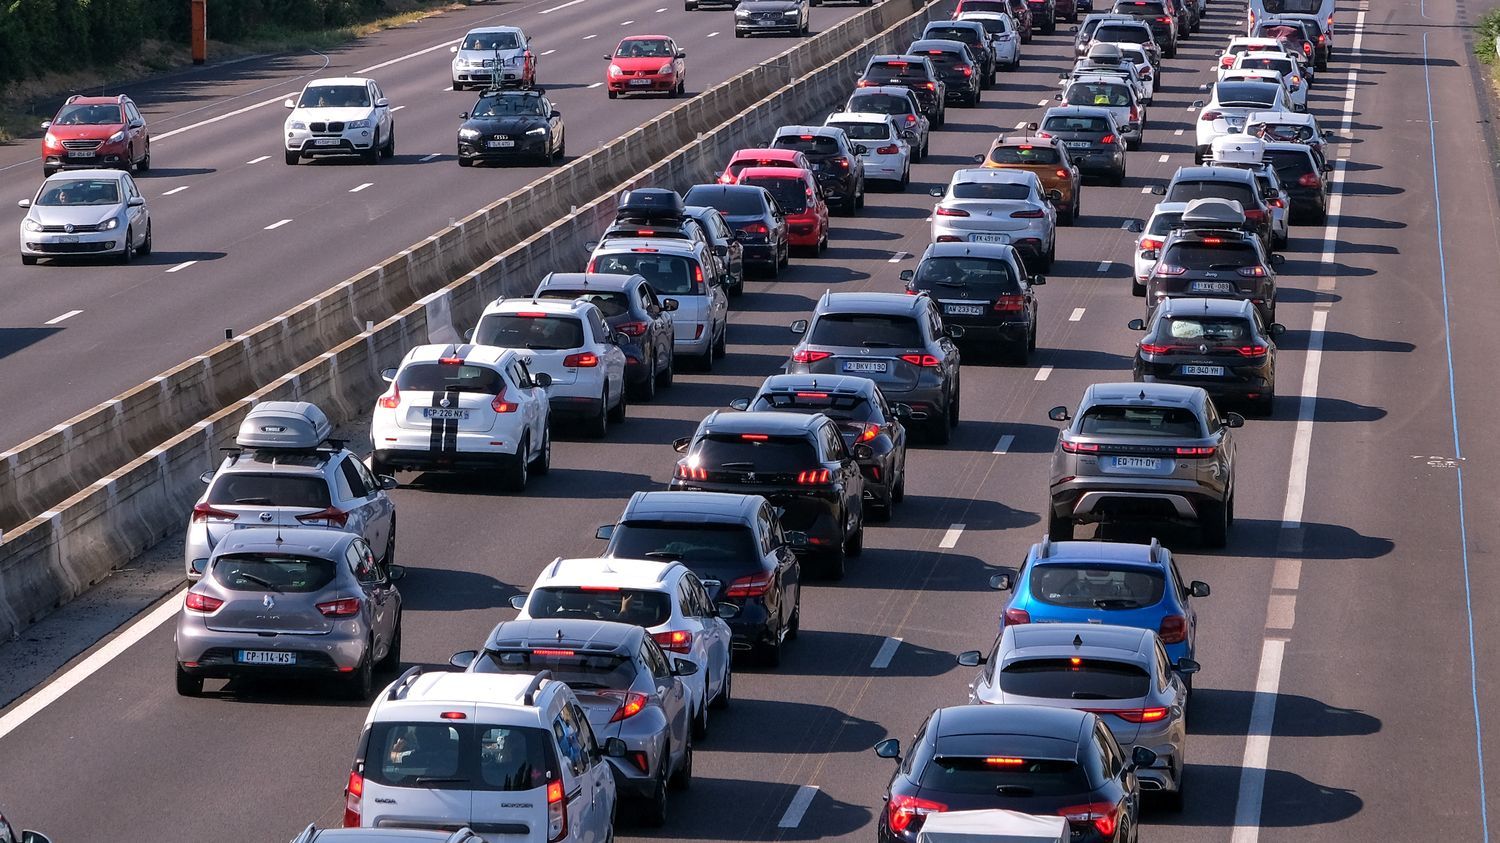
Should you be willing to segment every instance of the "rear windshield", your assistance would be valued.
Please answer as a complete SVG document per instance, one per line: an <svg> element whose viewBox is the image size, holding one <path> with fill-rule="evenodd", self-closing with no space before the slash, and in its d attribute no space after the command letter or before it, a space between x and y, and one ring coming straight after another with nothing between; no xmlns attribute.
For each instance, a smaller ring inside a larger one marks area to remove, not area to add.
<svg viewBox="0 0 1500 843"><path fill-rule="evenodd" d="M1148 234L1160 236L1168 233L1174 229L1180 227L1182 212L1163 212L1155 215L1151 218L1147 232Z"/></svg>
<svg viewBox="0 0 1500 843"><path fill-rule="evenodd" d="M1023 200L1032 196L1029 185L1014 183L985 181L983 182L960 182L952 186L950 192L951 197L957 199L1012 200Z"/></svg>
<svg viewBox="0 0 1500 843"><path fill-rule="evenodd" d="M655 251L646 252L631 251L603 255L595 260L589 270L607 274L638 274L644 277L658 295L689 294L701 295L703 291L702 273L695 260L683 256L659 253Z"/></svg>
<svg viewBox="0 0 1500 843"><path fill-rule="evenodd" d="M999 146L991 150L989 159L992 163L1001 164L1035 164L1048 165L1060 163L1060 156L1057 150L1051 146L1031 145Z"/></svg>
<svg viewBox="0 0 1500 843"><path fill-rule="evenodd" d="M1000 787L1017 788L1016 794L1043 797L1085 793L1090 790L1086 774L1076 762L1069 760L1030 759L1001 756L987 756L979 757L942 753L945 741L939 740L937 749L939 753L925 766L921 774L920 787L942 793L994 796ZM953 749L961 751L962 747L955 745ZM949 739L954 745L961 742Z"/></svg>
<svg viewBox="0 0 1500 843"><path fill-rule="evenodd" d="M1088 435L1114 435L1154 437L1199 438L1202 434L1201 427L1195 415L1187 409L1164 407L1138 407L1096 406L1088 409L1079 422L1078 432Z"/></svg>
<svg viewBox="0 0 1500 843"><path fill-rule="evenodd" d="M1300 25L1284 24L1277 24L1273 25L1263 25L1258 29L1257 37L1271 38L1299 43L1308 39L1305 32Z"/></svg>
<svg viewBox="0 0 1500 843"><path fill-rule="evenodd" d="M1149 0L1119 0L1114 5L1113 11L1117 13L1141 16L1147 15L1158 16L1166 14L1163 3Z"/></svg>
<svg viewBox="0 0 1500 843"><path fill-rule="evenodd" d="M725 215L758 216L764 212L761 197L753 190L728 190L710 186L690 189L683 199L689 205L701 205L715 208Z"/></svg>
<svg viewBox="0 0 1500 843"><path fill-rule="evenodd" d="M1106 118L1090 116L1053 116L1046 119L1042 128L1051 132L1087 132L1104 133L1109 131L1109 122Z"/></svg>
<svg viewBox="0 0 1500 843"><path fill-rule="evenodd" d="M1004 34L1010 31L1008 19L999 17L991 18L976 18L975 20L982 25L988 34Z"/></svg>
<svg viewBox="0 0 1500 843"><path fill-rule="evenodd" d="M751 530L743 524L723 523L682 524L660 521L630 521L617 526L613 534L609 552L618 558L652 558L651 554L662 554L680 561L701 577L722 579L727 583L748 569L760 567L760 552Z"/></svg>
<svg viewBox="0 0 1500 843"><path fill-rule="evenodd" d="M864 140L886 140L890 138L890 131L887 124L867 122L844 122L828 124L843 130L848 138L855 141Z"/></svg>
<svg viewBox="0 0 1500 843"><path fill-rule="evenodd" d="M1069 86L1065 99L1069 105L1108 107L1128 107L1132 102L1128 88L1122 84L1098 83L1082 83Z"/></svg>
<svg viewBox="0 0 1500 843"><path fill-rule="evenodd" d="M1322 0L1263 0L1262 5L1266 13L1274 15L1285 14L1316 14L1320 12Z"/></svg>
<svg viewBox="0 0 1500 843"><path fill-rule="evenodd" d="M1246 56L1238 60L1239 69L1246 70L1262 69L1275 71L1282 74L1288 74L1295 70L1296 66L1292 59L1256 56L1248 53Z"/></svg>
<svg viewBox="0 0 1500 843"><path fill-rule="evenodd" d="M898 80L927 80L928 72L925 66L918 62L895 61L893 62L875 62L868 67L865 73L866 78L872 78Z"/></svg>
<svg viewBox="0 0 1500 843"><path fill-rule="evenodd" d="M1119 46L1122 58L1137 65L1143 64L1149 61L1143 49L1137 46Z"/></svg>
<svg viewBox="0 0 1500 843"><path fill-rule="evenodd" d="M808 205L808 186L800 177L784 178L758 176L741 180L742 184L764 188L773 195L785 212L796 214L805 211Z"/></svg>
<svg viewBox="0 0 1500 843"><path fill-rule="evenodd" d="M1295 184L1306 175L1317 175L1318 171L1309 151L1299 150L1266 150L1265 157L1272 165L1283 184Z"/></svg>
<svg viewBox="0 0 1500 843"><path fill-rule="evenodd" d="M672 609L670 596L662 592L600 587L545 587L535 590L528 601L528 614L534 618L563 618L586 619L624 623L645 627L652 627L666 623L671 618Z"/></svg>
<svg viewBox="0 0 1500 843"><path fill-rule="evenodd" d="M1161 337L1181 341L1205 341L1212 344L1229 345L1241 345L1252 338L1251 327L1245 319L1232 317L1182 316L1164 317L1156 332Z"/></svg>
<svg viewBox="0 0 1500 843"><path fill-rule="evenodd" d="M1215 85L1217 103L1222 106L1242 106L1246 105L1269 106L1275 101L1278 85L1273 83L1253 82L1225 82Z"/></svg>
<svg viewBox="0 0 1500 843"><path fill-rule="evenodd" d="M732 161L726 170L731 174L737 177L741 171L751 167L789 168L801 168L797 162L781 159L764 159L744 158Z"/></svg>
<svg viewBox="0 0 1500 843"><path fill-rule="evenodd" d="M552 670L553 678L578 689L593 688L618 689L631 687L637 673L634 661L627 656L610 653L589 653L560 649L515 649L485 650L482 658L475 661L473 671L479 673L508 673L534 675L543 670Z"/></svg>
<svg viewBox="0 0 1500 843"><path fill-rule="evenodd" d="M1232 270L1259 263L1259 258L1252 246L1244 242L1228 242L1220 244L1180 243L1171 246L1162 258L1164 264L1183 267L1189 270Z"/></svg>
<svg viewBox="0 0 1500 843"><path fill-rule="evenodd" d="M818 466L820 462L813 444L803 436L769 436L758 438L761 434L727 434L710 436L699 440L689 461L692 466L715 470L722 468L740 469L773 474L794 473Z"/></svg>
<svg viewBox="0 0 1500 843"><path fill-rule="evenodd" d="M581 300L595 305L605 318L627 315L629 311L630 299L624 292L553 289L548 288L539 294L538 298L548 300Z"/></svg>
<svg viewBox="0 0 1500 843"><path fill-rule="evenodd" d="M1058 699L1093 700L1133 699L1147 696L1151 678L1144 668L1131 663L1084 657L1080 658L1035 659L1013 662L999 672L998 682L1003 692L1022 696Z"/></svg>
<svg viewBox="0 0 1500 843"><path fill-rule="evenodd" d="M908 97L882 93L871 94L857 94L851 97L845 110L852 112L898 115L902 115L914 113Z"/></svg>
<svg viewBox="0 0 1500 843"><path fill-rule="evenodd" d="M922 333L916 320L910 317L867 314L851 314L829 313L818 318L812 329L810 340L813 345L866 347L871 348L908 348L919 347L924 344Z"/></svg>
<svg viewBox="0 0 1500 843"><path fill-rule="evenodd" d="M1022 291L1019 282L1009 262L1000 259L971 257L934 257L922 261L915 274L914 283L917 289L932 292L939 298L962 293L967 297L989 299L1002 295L1019 295Z"/></svg>
<svg viewBox="0 0 1500 843"><path fill-rule="evenodd" d="M1108 42L1144 43L1151 40L1153 36L1148 28L1139 26L1100 25L1093 35L1094 40Z"/></svg>
<svg viewBox="0 0 1500 843"><path fill-rule="evenodd" d="M923 32L923 39L955 40L974 45L981 44L980 33L973 28L941 25L929 25Z"/></svg>
<svg viewBox="0 0 1500 843"><path fill-rule="evenodd" d="M821 413L837 421L865 422L876 419L875 409L863 396L823 392L808 390L804 391L779 391L760 395L751 406L751 410L764 411L799 412L805 414Z"/></svg>
<svg viewBox="0 0 1500 843"><path fill-rule="evenodd" d="M459 791L529 791L546 785L552 758L550 734L542 729L481 724L437 722L416 723L379 721L371 725L363 775L372 782L386 786Z"/></svg>
<svg viewBox="0 0 1500 843"><path fill-rule="evenodd" d="M323 509L331 505L328 483L321 475L263 474L225 472L216 478L209 492L207 503L222 505L246 505L300 507Z"/></svg>
<svg viewBox="0 0 1500 843"><path fill-rule="evenodd" d="M1257 124L1253 127L1247 126L1246 131L1269 140L1287 142L1305 142L1313 140L1314 132L1312 126L1300 124L1276 124Z"/></svg>
<svg viewBox="0 0 1500 843"><path fill-rule="evenodd" d="M1138 568L1114 568L1092 565L1046 564L1034 567L1030 575L1030 593L1033 598L1048 604L1073 608L1130 609L1155 605L1161 600L1165 589L1165 580L1162 572Z"/></svg>
<svg viewBox="0 0 1500 843"><path fill-rule="evenodd" d="M228 589L237 591L292 593L305 593L318 591L332 582L336 574L336 563L331 560L305 556L270 554L232 554L217 557L209 574L217 583Z"/></svg>
<svg viewBox="0 0 1500 843"><path fill-rule="evenodd" d="M965 62L964 57L955 52L931 50L924 51L932 63L940 67L951 67Z"/></svg>
<svg viewBox="0 0 1500 843"><path fill-rule="evenodd" d="M780 149L786 149L799 151L809 155L835 155L840 151L838 142L835 138L825 135L779 135L773 142L772 147Z"/></svg>
<svg viewBox="0 0 1500 843"><path fill-rule="evenodd" d="M967 12L1004 12L1008 11L1009 3L1004 0L960 0L956 12L960 13Z"/></svg>
<svg viewBox="0 0 1500 843"><path fill-rule="evenodd" d="M1243 208L1255 208L1260 205L1250 186L1240 182L1212 181L1179 181L1173 184L1165 201L1178 202L1189 202L1196 199L1213 198L1231 200L1239 202Z"/></svg>
<svg viewBox="0 0 1500 843"><path fill-rule="evenodd" d="M584 332L582 322L578 318L551 315L530 317L516 314L491 314L482 318L476 331L473 341L479 344L511 348L525 348L539 350L557 350L577 348L584 344Z"/></svg>
<svg viewBox="0 0 1500 843"><path fill-rule="evenodd" d="M492 368L459 364L427 363L416 363L403 368L397 375L396 385L400 390L437 392L448 391L478 393L493 395L500 394L504 389L504 383L500 374Z"/></svg>

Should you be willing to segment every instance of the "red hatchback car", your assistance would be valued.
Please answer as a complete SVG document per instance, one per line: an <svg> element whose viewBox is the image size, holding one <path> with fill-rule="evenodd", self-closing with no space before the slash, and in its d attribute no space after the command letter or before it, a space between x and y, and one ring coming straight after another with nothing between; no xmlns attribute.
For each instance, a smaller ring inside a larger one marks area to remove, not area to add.
<svg viewBox="0 0 1500 843"><path fill-rule="evenodd" d="M661 35L628 36L619 43L613 55L604 57L610 63L606 76L606 84L609 98L614 99L623 93L665 93L672 98L685 93L686 55L671 38Z"/></svg>
<svg viewBox="0 0 1500 843"><path fill-rule="evenodd" d="M828 206L811 168L769 167L750 167L740 171L738 184L762 187L774 196L786 215L789 246L807 248L813 254L817 254L827 247L830 222Z"/></svg>
<svg viewBox="0 0 1500 843"><path fill-rule="evenodd" d="M43 176L50 176L61 168L119 168L129 171L150 169L151 158L149 133L145 121L133 101L128 96L119 95L111 97L70 97L52 120L41 124L46 131L42 144Z"/></svg>
<svg viewBox="0 0 1500 843"><path fill-rule="evenodd" d="M741 172L748 168L790 168L812 170L812 165L803 152L789 149L763 148L744 148L736 151L717 180L722 184L736 184Z"/></svg>

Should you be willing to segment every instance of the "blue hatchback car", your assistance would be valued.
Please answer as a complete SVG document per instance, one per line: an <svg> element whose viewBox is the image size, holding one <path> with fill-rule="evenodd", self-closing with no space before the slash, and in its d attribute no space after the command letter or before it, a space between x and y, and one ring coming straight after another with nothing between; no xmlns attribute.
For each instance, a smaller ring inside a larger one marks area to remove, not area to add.
<svg viewBox="0 0 1500 843"><path fill-rule="evenodd" d="M990 580L994 588L1014 591L1001 617L1000 625L1033 623L1096 623L1152 629L1158 633L1174 666L1183 658L1195 658L1196 614L1190 599L1209 596L1210 586L1200 581L1184 582L1170 552L1153 539L1149 545L1084 541L1053 542L1046 538L1032 547L1017 575L999 574ZM1191 675L1182 678L1191 687Z"/></svg>

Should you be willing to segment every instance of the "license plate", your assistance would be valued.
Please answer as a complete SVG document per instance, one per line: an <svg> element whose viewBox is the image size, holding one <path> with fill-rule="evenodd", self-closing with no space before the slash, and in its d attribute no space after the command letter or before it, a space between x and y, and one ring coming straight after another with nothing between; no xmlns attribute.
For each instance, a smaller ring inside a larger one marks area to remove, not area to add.
<svg viewBox="0 0 1500 843"><path fill-rule="evenodd" d="M336 146L340 144L340 139L336 138L315 138L313 142L315 146Z"/></svg>
<svg viewBox="0 0 1500 843"><path fill-rule="evenodd" d="M1235 287L1233 283L1229 282L1220 282L1198 281L1191 284L1191 289L1196 292L1231 293L1235 291Z"/></svg>
<svg viewBox="0 0 1500 843"><path fill-rule="evenodd" d="M1223 376L1226 371L1225 367L1219 366L1193 365L1183 365L1180 372L1184 375L1209 376Z"/></svg>
<svg viewBox="0 0 1500 843"><path fill-rule="evenodd" d="M96 157L96 152L92 151L70 151L68 154L70 158L89 159Z"/></svg>
<svg viewBox="0 0 1500 843"><path fill-rule="evenodd" d="M468 420L470 411L466 409L446 408L423 408L423 416L428 419L461 420Z"/></svg>
<svg viewBox="0 0 1500 843"><path fill-rule="evenodd" d="M945 314L950 315L975 316L980 316L984 314L985 307L979 305L962 304L958 305L945 305L944 310Z"/></svg>
<svg viewBox="0 0 1500 843"><path fill-rule="evenodd" d="M487 146L491 148L505 148L514 147L515 142L511 140L492 140L487 142Z"/></svg>
<svg viewBox="0 0 1500 843"><path fill-rule="evenodd" d="M1067 148L1081 148L1085 149L1090 147L1091 143L1087 141L1066 141L1065 144Z"/></svg>
<svg viewBox="0 0 1500 843"><path fill-rule="evenodd" d="M884 373L888 371L888 361L844 361L842 369L846 372Z"/></svg>
<svg viewBox="0 0 1500 843"><path fill-rule="evenodd" d="M773 20L756 20L757 25L764 26L772 26L776 25L777 21Z"/></svg>
<svg viewBox="0 0 1500 843"><path fill-rule="evenodd" d="M289 652L239 650L237 656L237 661L246 664L284 665L296 665L296 654Z"/></svg>
<svg viewBox="0 0 1500 843"><path fill-rule="evenodd" d="M630 85L635 86L647 86L651 84L651 79L634 79L630 81Z"/></svg>
<svg viewBox="0 0 1500 843"><path fill-rule="evenodd" d="M1114 465L1118 468L1127 468L1149 470L1157 470L1160 466L1160 462L1159 458L1124 456L1114 457Z"/></svg>
<svg viewBox="0 0 1500 843"><path fill-rule="evenodd" d="M1232 129L1238 131L1243 129L1244 124L1244 120L1225 119L1227 124Z"/></svg>
<svg viewBox="0 0 1500 843"><path fill-rule="evenodd" d="M979 243L1010 244L1010 239L1009 235L1003 234L996 234L977 233L969 235L969 241Z"/></svg>
<svg viewBox="0 0 1500 843"><path fill-rule="evenodd" d="M67 244L80 242L80 238L77 236L66 235L58 237L57 242Z"/></svg>

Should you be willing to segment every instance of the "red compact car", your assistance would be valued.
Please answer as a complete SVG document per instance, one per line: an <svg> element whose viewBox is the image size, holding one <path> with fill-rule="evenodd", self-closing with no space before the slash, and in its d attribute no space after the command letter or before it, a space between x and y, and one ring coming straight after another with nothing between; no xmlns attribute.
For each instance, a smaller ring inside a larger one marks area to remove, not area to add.
<svg viewBox="0 0 1500 843"><path fill-rule="evenodd" d="M685 51L679 49L674 40L664 35L629 36L619 43L613 55L604 57L610 63L606 76L607 93L611 100L623 93L665 93L672 98L685 93Z"/></svg>
<svg viewBox="0 0 1500 843"><path fill-rule="evenodd" d="M771 193L785 213L790 247L806 247L814 254L820 253L827 245L829 228L829 209L811 168L771 167L748 167L739 173L738 184L761 187Z"/></svg>
<svg viewBox="0 0 1500 843"><path fill-rule="evenodd" d="M736 184L740 173L747 168L790 168L812 170L812 165L803 152L789 149L763 148L747 148L738 150L732 155L728 165L719 177L718 181L723 184Z"/></svg>
<svg viewBox="0 0 1500 843"><path fill-rule="evenodd" d="M145 121L133 101L122 94L111 97L70 97L52 120L41 124L46 131L42 145L43 176L50 176L61 168L119 168L129 171L150 169L151 158L149 133Z"/></svg>

